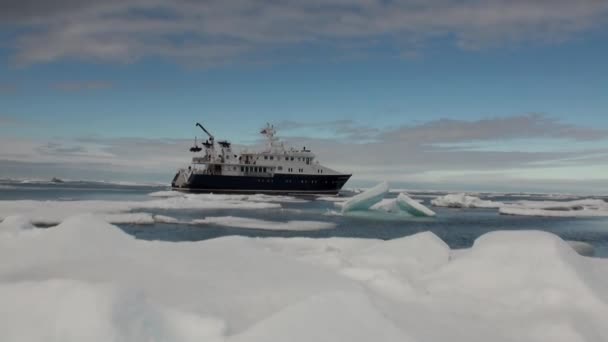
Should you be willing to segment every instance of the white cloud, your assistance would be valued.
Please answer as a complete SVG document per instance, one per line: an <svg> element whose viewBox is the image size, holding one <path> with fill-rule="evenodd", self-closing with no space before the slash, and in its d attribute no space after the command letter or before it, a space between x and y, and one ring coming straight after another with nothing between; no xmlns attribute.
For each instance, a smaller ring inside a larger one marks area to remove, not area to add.
<svg viewBox="0 0 608 342"><path fill-rule="evenodd" d="M568 39L573 35L605 25L608 3L600 0L537 0L533 1L509 0L478 1L474 0L403 0L399 1L369 0L258 1L252 0L222 1L218 0L198 1L141 0L88 2L64 0L43 2L23 1L4 6L0 21L26 28L18 37L15 46L15 62L22 64L45 63L67 58L121 62L130 62L146 56L156 56L206 65L221 64L267 48L302 43L338 43L356 40L373 42L377 38L387 38L407 55L417 54L414 50L430 38L451 38L456 45L467 49L532 41L554 42Z"/></svg>
<svg viewBox="0 0 608 342"><path fill-rule="evenodd" d="M605 130L593 129L567 124L538 115L491 118L474 121L439 120L418 125L375 131L368 141L354 141L349 134L363 128L350 120L325 123L282 123L280 132L289 145L310 147L317 155L322 163L338 170L353 172L355 182L387 180L411 186L415 184L438 188L446 188L452 186L471 187L482 184L498 186L508 180L508 184L521 190L537 187L541 184L551 184L558 189L562 183L573 189L578 185L597 189L597 182L608 180L605 171L608 165L608 134ZM70 178L130 180L140 179L169 182L174 171L188 163L192 154L187 150L193 142L189 140L146 139L93 139L41 141L0 137L0 177L13 177L26 170L29 176L44 177L56 176ZM336 133L336 138L305 138L290 136L290 132L302 128L327 126ZM550 149L530 150L523 149L521 144L508 145L522 138L546 144L561 144L562 149L554 146ZM475 141L497 147L480 150L474 148L443 146L442 142L460 142ZM593 144L583 144L578 148L571 148L569 141L593 139Z"/></svg>

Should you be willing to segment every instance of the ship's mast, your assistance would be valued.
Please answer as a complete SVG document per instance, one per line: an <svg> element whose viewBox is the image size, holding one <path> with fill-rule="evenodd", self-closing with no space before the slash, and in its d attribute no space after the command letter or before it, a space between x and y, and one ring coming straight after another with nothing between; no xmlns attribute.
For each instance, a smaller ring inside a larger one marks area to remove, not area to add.
<svg viewBox="0 0 608 342"><path fill-rule="evenodd" d="M261 134L265 136L267 140L266 144L266 148L267 152L269 152L284 151L284 147L282 143L279 143L279 139L275 136L276 132L274 125L269 125L271 124L267 123L266 127L261 130L260 133Z"/></svg>
<svg viewBox="0 0 608 342"><path fill-rule="evenodd" d="M215 155L215 139L213 135L199 123L196 123L196 126L201 128L208 136L208 140L203 143L203 145L205 148L206 155L209 159L210 160L214 160L216 156Z"/></svg>

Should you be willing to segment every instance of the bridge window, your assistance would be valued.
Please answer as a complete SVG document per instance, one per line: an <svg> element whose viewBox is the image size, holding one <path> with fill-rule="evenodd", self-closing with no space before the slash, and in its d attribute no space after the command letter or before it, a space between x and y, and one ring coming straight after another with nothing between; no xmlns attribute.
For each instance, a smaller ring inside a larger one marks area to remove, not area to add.
<svg viewBox="0 0 608 342"><path fill-rule="evenodd" d="M264 156L264 159L267 160L268 158L268 156Z"/></svg>
<svg viewBox="0 0 608 342"><path fill-rule="evenodd" d="M270 160L273 160L274 158L274 156L270 156Z"/></svg>

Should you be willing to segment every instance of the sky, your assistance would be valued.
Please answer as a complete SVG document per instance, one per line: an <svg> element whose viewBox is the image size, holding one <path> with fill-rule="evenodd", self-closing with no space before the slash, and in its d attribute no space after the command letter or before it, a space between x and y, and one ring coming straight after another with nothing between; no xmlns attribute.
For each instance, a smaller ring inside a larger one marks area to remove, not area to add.
<svg viewBox="0 0 608 342"><path fill-rule="evenodd" d="M259 128L270 121L288 144L310 146L324 165L354 174L349 186L365 186L387 179L394 187L478 191L523 191L604 193L608 179L608 1L602 0L400 0L259 0L203 1L183 0L35 1L0 1L0 178L54 178L154 182L169 182L176 169L188 164L193 137L204 135L193 124L202 122L218 137L230 139L240 148L260 145Z"/></svg>

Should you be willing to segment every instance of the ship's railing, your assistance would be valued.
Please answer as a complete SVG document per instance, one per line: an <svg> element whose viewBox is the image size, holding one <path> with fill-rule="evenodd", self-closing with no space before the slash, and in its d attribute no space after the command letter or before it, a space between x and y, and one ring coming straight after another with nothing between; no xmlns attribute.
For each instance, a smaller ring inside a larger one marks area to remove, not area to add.
<svg viewBox="0 0 608 342"><path fill-rule="evenodd" d="M199 164L203 164L211 162L209 157L195 157L193 158L192 159L192 163Z"/></svg>

